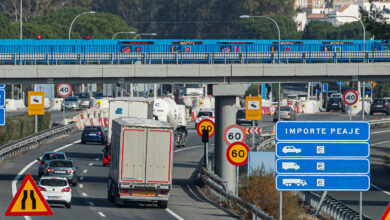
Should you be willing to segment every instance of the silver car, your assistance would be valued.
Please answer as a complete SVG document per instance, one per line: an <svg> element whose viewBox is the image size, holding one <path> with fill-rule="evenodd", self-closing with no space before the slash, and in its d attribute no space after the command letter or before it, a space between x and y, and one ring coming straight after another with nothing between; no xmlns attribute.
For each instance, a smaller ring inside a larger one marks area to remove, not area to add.
<svg viewBox="0 0 390 220"><path fill-rule="evenodd" d="M83 108L89 108L90 106L90 102L91 104L90 100L91 98L89 94L90 93L82 93L78 94L78 97L80 101L80 106Z"/></svg>
<svg viewBox="0 0 390 220"><path fill-rule="evenodd" d="M294 110L291 106L281 106L280 109L280 119L289 120L296 120L296 114ZM279 114L277 110L276 110L273 116L273 120L274 122L278 121L278 114Z"/></svg>
<svg viewBox="0 0 390 220"><path fill-rule="evenodd" d="M81 102L77 96L69 96L65 98L64 101L61 106L61 110L63 110L64 107L65 109L66 110L72 109L75 110L80 110L81 108L80 102L81 104Z"/></svg>
<svg viewBox="0 0 390 220"><path fill-rule="evenodd" d="M37 160L39 163L38 176L40 177L45 173L46 169L50 162L50 161L58 159L66 160L67 158L65 154L66 153L60 152L45 152L43 156L41 158L37 158Z"/></svg>

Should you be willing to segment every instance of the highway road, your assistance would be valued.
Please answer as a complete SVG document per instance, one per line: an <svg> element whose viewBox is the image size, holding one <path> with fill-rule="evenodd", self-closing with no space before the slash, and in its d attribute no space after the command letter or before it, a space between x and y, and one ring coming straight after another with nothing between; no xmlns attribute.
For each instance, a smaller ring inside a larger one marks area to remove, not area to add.
<svg viewBox="0 0 390 220"><path fill-rule="evenodd" d="M193 180L197 174L196 170L199 166L199 163L203 153L201 142L194 129L190 129L189 134L189 145L185 148L175 149L174 157L173 182L173 191L170 198L168 209L160 209L150 204L128 204L124 207L118 207L111 203L106 199L107 193L107 185L108 167L103 167L101 158L103 146L101 145L90 144L84 145L80 144L80 132L26 153L2 164L0 168L0 207L1 216L0 219L11 219L7 218L3 215L12 199L12 189L13 184L18 173L22 174L15 185L19 186L24 177L23 175L28 172L32 174L34 179L37 180L38 165L37 162L32 163L36 157L42 156L43 152L57 150L65 152L74 162L76 166L79 179L79 183L77 187L73 187L72 209L67 209L62 205L51 205L55 216L47 217L32 217L32 219L96 219L104 218L105 219L238 219L233 214L226 210L215 205L209 201L200 193ZM13 217L12 219L22 219L22 217Z"/></svg>

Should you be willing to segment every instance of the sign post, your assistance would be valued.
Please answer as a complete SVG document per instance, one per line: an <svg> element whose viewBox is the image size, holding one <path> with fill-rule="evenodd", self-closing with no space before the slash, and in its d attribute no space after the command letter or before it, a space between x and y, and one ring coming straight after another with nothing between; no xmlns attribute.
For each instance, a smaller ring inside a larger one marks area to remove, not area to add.
<svg viewBox="0 0 390 220"><path fill-rule="evenodd" d="M38 131L38 120L37 115L44 115L44 92L42 91L29 91L28 94L28 115L35 115L35 133L39 132Z"/></svg>
<svg viewBox="0 0 390 220"><path fill-rule="evenodd" d="M72 88L70 84L59 84L57 87L57 93L60 97L64 98L68 97L71 93L72 92ZM65 105L65 101L63 101L63 119L65 124L65 110L66 112Z"/></svg>
<svg viewBox="0 0 390 220"><path fill-rule="evenodd" d="M262 118L262 97L251 97L247 96L246 98L245 111L245 119L248 120L252 120L252 127L254 130L255 124L254 120L261 120ZM255 143L254 136L254 132L252 135L252 145L254 148Z"/></svg>
<svg viewBox="0 0 390 220"><path fill-rule="evenodd" d="M230 145L229 146L226 152L226 156L228 160L232 165L236 166L236 186L235 195L238 196L239 176L239 166L241 166L247 163L248 161L248 157L250 149L249 148L245 143L241 142L235 142Z"/></svg>
<svg viewBox="0 0 390 220"><path fill-rule="evenodd" d="M4 84L0 84L0 126L4 126L5 125L6 117L6 110L5 112L6 106L6 88Z"/></svg>
<svg viewBox="0 0 390 220"><path fill-rule="evenodd" d="M215 132L215 126L214 122L209 119L202 119L198 124L196 128L197 132L200 137L202 137L202 141L204 144L204 165L207 169L208 167L208 146L209 138L213 136Z"/></svg>

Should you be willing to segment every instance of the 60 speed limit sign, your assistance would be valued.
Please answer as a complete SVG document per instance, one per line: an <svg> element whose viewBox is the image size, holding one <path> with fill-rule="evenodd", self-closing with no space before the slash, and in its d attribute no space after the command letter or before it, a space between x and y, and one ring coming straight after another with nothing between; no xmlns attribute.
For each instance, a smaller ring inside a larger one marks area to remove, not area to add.
<svg viewBox="0 0 390 220"><path fill-rule="evenodd" d="M226 128L223 135L224 141L227 145L229 145L235 142L245 142L246 138L246 134L245 129L244 129L240 126L236 124L232 125L231 125Z"/></svg>
<svg viewBox="0 0 390 220"><path fill-rule="evenodd" d="M343 101L344 99L345 104L350 105L354 105L358 100L358 96L359 96L357 91L353 90L349 90L345 92L343 96Z"/></svg>
<svg viewBox="0 0 390 220"><path fill-rule="evenodd" d="M57 87L57 93L60 97L64 98L69 96L71 94L72 90L71 86L69 85L71 84L59 84Z"/></svg>
<svg viewBox="0 0 390 220"><path fill-rule="evenodd" d="M226 156L228 160L232 165L237 166L241 166L247 163L248 161L248 157L250 149L249 148L245 143L241 142L235 142L229 146L226 152Z"/></svg>

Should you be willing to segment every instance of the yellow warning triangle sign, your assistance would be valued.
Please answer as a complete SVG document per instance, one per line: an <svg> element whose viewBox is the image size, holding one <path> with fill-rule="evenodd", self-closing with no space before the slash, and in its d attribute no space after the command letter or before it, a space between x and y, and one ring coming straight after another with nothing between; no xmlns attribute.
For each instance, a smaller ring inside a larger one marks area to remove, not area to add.
<svg viewBox="0 0 390 220"><path fill-rule="evenodd" d="M23 181L5 213L5 216L35 216L50 215L54 215L48 204L42 195L34 181L31 175L28 172Z"/></svg>
<svg viewBox="0 0 390 220"><path fill-rule="evenodd" d="M390 203L387 207L380 220L390 220Z"/></svg>

